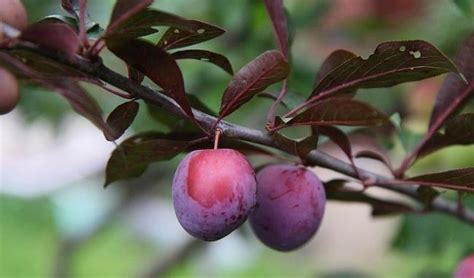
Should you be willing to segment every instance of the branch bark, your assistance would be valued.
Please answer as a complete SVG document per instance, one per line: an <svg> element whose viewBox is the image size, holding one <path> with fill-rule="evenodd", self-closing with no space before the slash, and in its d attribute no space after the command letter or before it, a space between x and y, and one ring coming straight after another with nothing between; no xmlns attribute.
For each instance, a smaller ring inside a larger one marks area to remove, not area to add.
<svg viewBox="0 0 474 278"><path fill-rule="evenodd" d="M143 85L133 82L126 77L108 68L100 61L96 62L92 62L79 56L69 58L64 55L46 50L27 42L19 42L8 49L20 49L27 50L52 59L58 62L72 67L85 73L102 80L102 81L127 92L136 97L155 104L172 113L186 118L185 114L174 100L157 91ZM351 165L318 150L313 150L307 155L307 160L315 165L333 170L346 175L357 179L361 178L372 181L374 185L395 192L402 194L422 203L424 199L416 192L416 185L402 185L396 184L395 180L390 177L385 177L363 169L355 168ZM286 149L275 142L269 133L258 130L252 129L234 124L225 121L221 121L216 125L221 131L221 136L242 140L263 145L281 150L293 155L298 155L292 150ZM474 211L467 209L460 211L456 202L448 200L442 197L437 197L431 205L431 210L453 216L469 224L474 226ZM211 130L216 122L216 118L193 108L193 112L198 123L203 127Z"/></svg>

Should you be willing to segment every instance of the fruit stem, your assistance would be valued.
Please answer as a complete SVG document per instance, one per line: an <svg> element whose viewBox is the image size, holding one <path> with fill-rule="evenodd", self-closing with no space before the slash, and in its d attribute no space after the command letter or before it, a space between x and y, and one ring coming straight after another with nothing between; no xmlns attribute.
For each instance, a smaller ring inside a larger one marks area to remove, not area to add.
<svg viewBox="0 0 474 278"><path fill-rule="evenodd" d="M221 133L221 131L218 127L215 132L214 147L214 149L217 149L218 148L219 140Z"/></svg>

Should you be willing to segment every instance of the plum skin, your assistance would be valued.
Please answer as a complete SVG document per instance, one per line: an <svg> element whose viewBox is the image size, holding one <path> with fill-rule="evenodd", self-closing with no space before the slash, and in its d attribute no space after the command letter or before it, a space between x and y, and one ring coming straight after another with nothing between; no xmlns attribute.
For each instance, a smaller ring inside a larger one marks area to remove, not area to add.
<svg viewBox="0 0 474 278"><path fill-rule="evenodd" d="M0 22L4 22L7 24L12 26L17 29L21 31L27 28L27 14L25 8L20 0L0 0Z"/></svg>
<svg viewBox="0 0 474 278"><path fill-rule="evenodd" d="M269 247L281 251L290 251L299 248L312 238L317 231L321 223L325 209L326 197L324 188L318 177L313 173L305 168L292 165L271 165L264 168L257 173L257 203L256 207L250 216L250 223L253 231L262 242Z"/></svg>
<svg viewBox="0 0 474 278"><path fill-rule="evenodd" d="M18 83L15 77L11 73L4 69L0 68L0 115L8 113L15 108L19 100L19 88Z"/></svg>
<svg viewBox="0 0 474 278"><path fill-rule="evenodd" d="M467 257L458 265L454 274L454 278L463 278L474 277L474 254Z"/></svg>
<svg viewBox="0 0 474 278"><path fill-rule="evenodd" d="M213 150L198 150L188 153L180 163L175 173L172 188L172 195L175 212L179 222L186 231L193 236L206 241L213 241L224 237L240 226L248 217L256 203L256 180L254 170L244 156L238 151L231 149L217 149Z"/></svg>

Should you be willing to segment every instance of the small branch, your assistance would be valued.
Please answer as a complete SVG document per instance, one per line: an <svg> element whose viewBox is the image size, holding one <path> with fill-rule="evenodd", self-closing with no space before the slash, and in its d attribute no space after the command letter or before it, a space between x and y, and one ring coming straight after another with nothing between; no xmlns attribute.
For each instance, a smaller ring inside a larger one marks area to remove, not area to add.
<svg viewBox="0 0 474 278"><path fill-rule="evenodd" d="M216 129L215 134L214 145L214 149L218 149L220 136L221 135L221 131L220 129Z"/></svg>
<svg viewBox="0 0 474 278"><path fill-rule="evenodd" d="M205 246L204 242L196 239L190 239L182 246L173 251L168 253L168 255L164 257L160 256L158 258L154 259L152 263L139 277L147 278L151 278L162 277L170 271L174 267L191 257L193 253L197 251L201 248Z"/></svg>
<svg viewBox="0 0 474 278"><path fill-rule="evenodd" d="M150 88L131 81L126 77L119 74L111 70L101 63L93 63L81 57L77 57L70 59L63 55L48 51L30 43L24 42L20 42L13 48L31 51L50 58L60 63L71 66L82 72L100 79L105 82L129 93L133 96L155 104L172 113L183 117L187 117L174 100ZM313 150L307 155L307 160L315 165L330 169L355 178L361 178L372 181L379 187L402 194L423 203L423 198L417 193L415 185L395 185L393 179L389 177L385 177L363 169L355 168L350 164L317 150ZM293 155L298 155L293 151L289 150L285 150L283 146L279 146L268 133L222 121L212 116L195 109L192 109L197 122L203 127L212 131L212 127L220 128L222 136L246 141L282 150ZM457 203L438 196L433 202L431 206L433 210L453 216L469 224L474 225L474 211L467 209L463 211L459 211ZM329 94L338 88L332 90L328 90L325 94Z"/></svg>
<svg viewBox="0 0 474 278"><path fill-rule="evenodd" d="M274 125L274 119L276 111L276 110L280 104L287 93L288 89L288 84L287 80L289 79L285 79L283 82L283 84L280 92L276 100L272 105L267 115L267 125L272 128Z"/></svg>

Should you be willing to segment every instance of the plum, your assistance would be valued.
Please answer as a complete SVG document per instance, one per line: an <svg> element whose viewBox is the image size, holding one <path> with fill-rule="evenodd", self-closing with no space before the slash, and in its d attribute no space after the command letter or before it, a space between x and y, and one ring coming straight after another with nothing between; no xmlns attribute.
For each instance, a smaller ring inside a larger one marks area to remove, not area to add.
<svg viewBox="0 0 474 278"><path fill-rule="evenodd" d="M306 243L317 231L321 223L325 208L326 198L324 188L318 177L312 172L303 167L291 165L271 165L264 168L257 173L257 204L254 210L250 216L250 223L253 231L262 242L269 247L281 251L290 251L296 249Z"/></svg>
<svg viewBox="0 0 474 278"><path fill-rule="evenodd" d="M238 151L231 149L215 149L211 150L197 150L190 153L181 161L175 173L173 181L172 191L174 208L179 222L186 231L197 238L208 241L217 240L227 235L240 226L247 218L256 203L256 180L254 170L244 156Z"/></svg>
<svg viewBox="0 0 474 278"><path fill-rule="evenodd" d="M9 25L21 31L27 27L27 14L25 8L20 0L0 0L0 21Z"/></svg>
<svg viewBox="0 0 474 278"><path fill-rule="evenodd" d="M18 83L15 77L11 73L4 69L0 68L0 115L5 114L11 111L17 105L19 98L19 90Z"/></svg>
<svg viewBox="0 0 474 278"><path fill-rule="evenodd" d="M454 274L454 278L470 278L474 277L474 254L465 258L458 266Z"/></svg>

